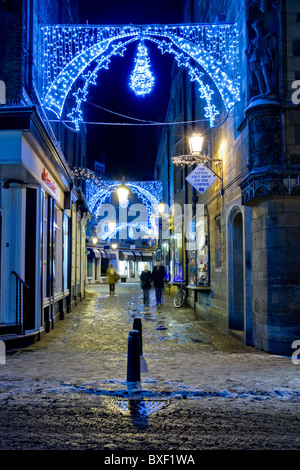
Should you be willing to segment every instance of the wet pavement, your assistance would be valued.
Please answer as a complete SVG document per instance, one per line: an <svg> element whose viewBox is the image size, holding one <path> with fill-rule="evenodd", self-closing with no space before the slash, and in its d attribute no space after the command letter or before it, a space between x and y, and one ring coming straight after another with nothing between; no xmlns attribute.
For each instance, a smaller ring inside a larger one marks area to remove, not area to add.
<svg viewBox="0 0 300 470"><path fill-rule="evenodd" d="M0 365L0 449L68 449L140 450L255 449L299 449L300 366L294 365L290 358L271 355L244 345L186 307L174 309L171 296L165 294L163 305L156 306L153 290L149 307L143 305L142 292L138 284L117 283L115 295L109 294L107 285L88 286L86 299L40 341L25 349L7 353L6 365ZM127 384L127 357L128 335L133 326L133 318L141 318L143 334L143 354L141 358L141 383Z"/></svg>

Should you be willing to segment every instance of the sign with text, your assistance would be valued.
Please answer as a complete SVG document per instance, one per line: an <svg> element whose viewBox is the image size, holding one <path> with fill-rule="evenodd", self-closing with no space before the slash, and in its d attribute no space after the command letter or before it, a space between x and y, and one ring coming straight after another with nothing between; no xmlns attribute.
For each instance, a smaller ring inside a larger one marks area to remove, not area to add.
<svg viewBox="0 0 300 470"><path fill-rule="evenodd" d="M217 176L208 168L203 164L201 162L186 178L186 179L198 192L202 194L217 180Z"/></svg>

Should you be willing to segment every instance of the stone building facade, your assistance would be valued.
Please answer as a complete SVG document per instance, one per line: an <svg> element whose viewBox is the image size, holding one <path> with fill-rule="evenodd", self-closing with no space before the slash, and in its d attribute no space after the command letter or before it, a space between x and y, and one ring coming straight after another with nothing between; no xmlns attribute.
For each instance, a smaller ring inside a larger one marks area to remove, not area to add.
<svg viewBox="0 0 300 470"><path fill-rule="evenodd" d="M1 85L0 104L0 336L12 347L22 339L23 344L37 340L84 297L86 268L85 237L86 226L89 215L83 194L75 185L71 167L85 164L85 129L76 135L59 124L50 122L42 107L38 87L38 76L42 64L38 59L38 37L40 25L44 23L79 23L79 18L76 1L60 2L29 0L10 0L0 3L0 25L2 34L0 40L0 81Z"/></svg>
<svg viewBox="0 0 300 470"><path fill-rule="evenodd" d="M164 199L169 206L173 202L201 205L203 209L203 223L196 231L201 232L204 243L193 253L185 250L185 234L181 234L181 253L172 239L163 241L170 249L170 291L176 292L176 274L189 281L189 303L199 313L246 343L269 352L290 355L292 351L292 342L300 337L300 251L299 247L300 225L300 173L299 108L292 100L295 82L299 80L300 66L299 33L300 1L286 1L250 0L238 3L228 0L191 0L185 2L185 23L236 23L239 34L240 66L240 100L229 113L220 116L221 125L210 129L206 122L201 120L204 116L203 105L195 93L194 84L187 79L185 71L174 65L173 82L166 121L191 121L195 123L167 127L162 134L156 162L155 176L166 183ZM204 134L204 151L213 158L222 160L222 165L211 167L221 177L202 195L193 189L185 178L194 168L182 168L172 164L172 156L188 153L187 136L196 131Z"/></svg>

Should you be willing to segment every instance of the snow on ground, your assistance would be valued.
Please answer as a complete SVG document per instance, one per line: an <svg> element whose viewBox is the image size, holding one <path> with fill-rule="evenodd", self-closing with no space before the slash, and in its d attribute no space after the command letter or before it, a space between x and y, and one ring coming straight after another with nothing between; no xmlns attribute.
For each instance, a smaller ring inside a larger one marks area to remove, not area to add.
<svg viewBox="0 0 300 470"><path fill-rule="evenodd" d="M62 321L41 341L23 350L7 356L6 365L0 365L0 398L12 394L55 391L63 394L73 392L95 393L103 396L112 395L126 397L131 394L143 396L201 399L205 397L221 397L225 399L254 398L258 400L277 399L298 401L300 394L300 366L293 364L290 358L268 354L246 346L198 316L189 308L175 309L172 305L172 298L166 295L162 307L155 307L153 291L150 308L145 308L141 301L141 292L138 285L124 285L118 284L115 296L109 296L106 285L89 287L87 299ZM141 389L130 391L126 382L128 333L132 328L132 321L135 316L142 318L143 336L143 355L141 359Z"/></svg>

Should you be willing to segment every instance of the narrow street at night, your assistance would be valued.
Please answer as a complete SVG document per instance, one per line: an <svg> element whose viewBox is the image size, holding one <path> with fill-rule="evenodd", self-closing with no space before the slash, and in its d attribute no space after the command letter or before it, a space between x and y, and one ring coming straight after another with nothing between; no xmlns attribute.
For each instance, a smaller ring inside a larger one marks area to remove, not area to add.
<svg viewBox="0 0 300 470"><path fill-rule="evenodd" d="M87 287L86 299L61 321L40 341L26 348L7 352L6 364L0 366L0 448L7 450L132 450L153 450L160 451L232 449L237 450L299 449L300 378L299 367L290 358L269 354L245 345L222 331L187 307L173 308L173 298L165 293L162 305L157 307L152 289L149 307L143 305L142 292L138 283L117 283L115 294L109 294L107 284ZM141 382L133 387L126 381L128 336L135 317L142 320Z"/></svg>
<svg viewBox="0 0 300 470"><path fill-rule="evenodd" d="M256 467L263 459L255 451L298 451L300 445L300 0L147 0L116 0L112 2L85 0L0 0L0 265L0 456L12 455L12 465L21 452L43 465L51 465L38 451L54 456L56 466L61 464L60 454L77 460L73 464L87 466L86 451L94 457L92 464L143 468L147 465L212 465L211 459L229 456L231 466L254 457Z"/></svg>

